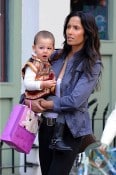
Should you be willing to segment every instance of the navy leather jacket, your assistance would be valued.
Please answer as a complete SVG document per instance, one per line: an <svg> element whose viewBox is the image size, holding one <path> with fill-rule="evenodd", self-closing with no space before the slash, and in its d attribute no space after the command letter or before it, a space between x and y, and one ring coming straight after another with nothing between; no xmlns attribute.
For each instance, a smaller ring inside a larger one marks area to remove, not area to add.
<svg viewBox="0 0 116 175"><path fill-rule="evenodd" d="M71 73L71 69L73 62L75 58L77 59L79 52L78 52L68 61L64 76L62 80L61 87L61 96L60 98L56 96L51 96L50 99L52 99L54 103L54 106L53 111L59 113L59 118L61 115L65 117L66 122L74 138L75 137L76 138L84 135L91 134L92 132L91 124L90 115L88 111L88 100L95 87L98 80L101 69L101 62L99 59L96 63L93 68L92 75L88 80L87 76L83 73L82 68L83 68L82 63L82 62L77 66L75 77L73 82L71 83L70 84L70 80L72 76ZM64 63L64 58L63 56L58 59L59 60L53 61L52 68L54 70L56 77L57 78ZM81 73L81 77L79 79L79 77Z"/></svg>

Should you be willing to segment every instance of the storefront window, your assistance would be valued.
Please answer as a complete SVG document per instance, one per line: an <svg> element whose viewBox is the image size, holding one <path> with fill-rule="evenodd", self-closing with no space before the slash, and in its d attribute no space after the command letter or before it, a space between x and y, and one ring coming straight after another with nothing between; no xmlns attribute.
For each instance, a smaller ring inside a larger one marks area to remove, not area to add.
<svg viewBox="0 0 116 175"><path fill-rule="evenodd" d="M82 11L92 13L95 17L96 21L99 31L100 39L107 40L108 38L108 0L71 0L71 11Z"/></svg>

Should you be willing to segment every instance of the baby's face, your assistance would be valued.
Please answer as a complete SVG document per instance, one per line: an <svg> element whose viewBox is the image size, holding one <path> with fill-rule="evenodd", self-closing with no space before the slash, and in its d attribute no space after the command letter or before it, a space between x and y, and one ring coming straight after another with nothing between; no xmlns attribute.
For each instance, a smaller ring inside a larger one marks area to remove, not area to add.
<svg viewBox="0 0 116 175"><path fill-rule="evenodd" d="M33 49L38 59L40 59L42 61L48 61L48 60L53 52L54 50L54 46L53 41L49 38L39 38L37 43L35 43L37 44L33 46Z"/></svg>

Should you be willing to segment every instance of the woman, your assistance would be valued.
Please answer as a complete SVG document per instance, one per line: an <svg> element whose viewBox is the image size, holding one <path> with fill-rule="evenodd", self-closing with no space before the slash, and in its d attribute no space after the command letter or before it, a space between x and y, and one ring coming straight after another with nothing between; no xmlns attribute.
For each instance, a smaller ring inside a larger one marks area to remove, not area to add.
<svg viewBox="0 0 116 175"><path fill-rule="evenodd" d="M49 149L54 130L55 119L47 119L44 112L42 116L43 121L40 127L39 134L39 149L40 163L42 175L68 175L71 169L76 156L79 152L81 142L84 137L88 135L92 134L91 122L88 110L88 100L91 94L97 86L98 84L102 66L100 51L100 42L98 34L98 29L96 25L94 17L90 14L86 14L80 11L70 13L66 18L64 26L64 42L63 49L55 52L53 57L51 58L52 68L54 71L58 82L60 79L60 84L56 88L60 87L60 97L56 96L50 96L47 100L41 99L40 103L37 107L33 106L35 111L43 112L47 110L59 113L58 119L64 119L65 123L64 133L63 138L66 144L69 145L72 151L66 151L62 152L54 149ZM51 121L51 125L47 124Z"/></svg>

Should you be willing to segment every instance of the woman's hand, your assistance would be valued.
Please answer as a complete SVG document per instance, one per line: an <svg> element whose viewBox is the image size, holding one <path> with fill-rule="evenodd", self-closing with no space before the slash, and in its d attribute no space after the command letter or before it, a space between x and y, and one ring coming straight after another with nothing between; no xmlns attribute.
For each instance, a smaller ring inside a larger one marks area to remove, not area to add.
<svg viewBox="0 0 116 175"><path fill-rule="evenodd" d="M99 148L99 150L106 158L107 156L106 151L108 147L106 144L101 144Z"/></svg>
<svg viewBox="0 0 116 175"><path fill-rule="evenodd" d="M41 99L40 102L41 107L42 107L47 110L48 109L53 109L53 102L54 101L50 100Z"/></svg>
<svg viewBox="0 0 116 175"><path fill-rule="evenodd" d="M41 113L45 111L46 109L43 107L42 107L40 103L41 99L36 99L38 100L31 100L31 107L32 111L36 112L37 113ZM30 100L29 99L25 99L25 103L29 108L30 106Z"/></svg>

